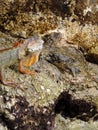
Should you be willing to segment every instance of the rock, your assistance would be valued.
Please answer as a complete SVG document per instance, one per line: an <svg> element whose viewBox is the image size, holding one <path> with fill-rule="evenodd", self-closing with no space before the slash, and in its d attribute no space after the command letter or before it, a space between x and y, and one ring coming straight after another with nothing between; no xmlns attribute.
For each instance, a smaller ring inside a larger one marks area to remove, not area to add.
<svg viewBox="0 0 98 130"><path fill-rule="evenodd" d="M14 88L10 86L5 86L0 83L0 129L9 130L32 130L30 129L39 130L56 130L60 129L64 130L71 129L79 129L77 130L85 129L87 130L91 128L97 130L98 124L98 62L98 52L97 54L98 46L97 42L98 34L98 28L96 24L98 22L97 15L97 0L93 1L93 0L80 1L74 0L46 0L38 0L32 1L26 0L22 1L18 0L1 0L0 3L1 10L0 11L0 48L2 49L13 46L14 41L20 41L32 36L33 34L38 33L42 37L45 42L44 47L40 56L37 64L33 65L30 69L36 70L37 74L32 76L21 74L17 71L17 64L5 69L6 73L6 79L11 79L12 77L14 81L19 83L19 86Z"/></svg>
<svg viewBox="0 0 98 130"><path fill-rule="evenodd" d="M98 64L98 45L96 44L95 46L90 49L89 49L86 59L87 57L87 61L88 60L97 64Z"/></svg>
<svg viewBox="0 0 98 130"><path fill-rule="evenodd" d="M89 71L89 66L88 64L83 56L83 54L77 48L70 46L60 47L56 46L57 41L54 45L53 43L55 38L51 38L51 43L49 43L50 38L46 40L48 41L46 42L42 53L39 61L34 67L33 65L31 69L38 69L39 71L37 75L32 76L28 76L17 73L19 72L14 72L14 70L8 69L7 72L6 76L10 78L9 75L12 75L14 80L20 82L20 87L18 88L13 88L9 86L7 86L1 85L1 87L2 107L0 108L1 118L4 125L6 120L6 127L7 127L14 130L29 129L42 130L45 128L47 130L54 130L55 115L60 114L65 117L72 118L80 119L84 121L89 121L90 119L97 120L98 111L97 110L97 103L95 99L96 97L97 99L97 90L98 82L96 82L94 75L91 75L94 73L93 69L90 73ZM59 103L63 101L64 102L61 106ZM91 88L94 93L89 92ZM70 108L68 107L72 108L68 111L66 110ZM93 98L91 101L91 94ZM44 120L44 125L42 120L42 119ZM60 41L59 37L55 37L59 39ZM52 36L54 35L50 35L50 37ZM92 66L91 67L93 68L93 64ZM20 79L17 78L19 77Z"/></svg>

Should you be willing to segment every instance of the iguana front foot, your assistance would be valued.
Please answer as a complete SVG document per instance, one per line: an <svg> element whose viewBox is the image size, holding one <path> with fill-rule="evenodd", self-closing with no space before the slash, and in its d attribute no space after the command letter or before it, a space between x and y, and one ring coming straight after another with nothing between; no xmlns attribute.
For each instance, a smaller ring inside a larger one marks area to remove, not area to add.
<svg viewBox="0 0 98 130"><path fill-rule="evenodd" d="M20 72L24 74L33 75L37 73L36 71L32 71L28 70L23 67L19 67Z"/></svg>

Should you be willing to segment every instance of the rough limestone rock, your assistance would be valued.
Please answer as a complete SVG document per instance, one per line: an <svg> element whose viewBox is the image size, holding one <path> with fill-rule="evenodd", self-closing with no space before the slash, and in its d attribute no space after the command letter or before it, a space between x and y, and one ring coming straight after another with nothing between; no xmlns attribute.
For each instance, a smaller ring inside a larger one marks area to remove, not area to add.
<svg viewBox="0 0 98 130"><path fill-rule="evenodd" d="M44 46L39 58L39 61L34 65L29 68L32 70L36 70L38 74L30 76L22 74L18 71L18 64L13 65L5 69L6 74L5 77L7 79L11 79L20 84L16 87L6 86L0 83L0 130L79 130L83 129L88 130L92 129L97 130L98 126L98 25L98 0L82 0L82 2L78 0L24 0L0 0L0 50L9 47L13 46L14 42L23 40L37 33L41 36L44 41Z"/></svg>

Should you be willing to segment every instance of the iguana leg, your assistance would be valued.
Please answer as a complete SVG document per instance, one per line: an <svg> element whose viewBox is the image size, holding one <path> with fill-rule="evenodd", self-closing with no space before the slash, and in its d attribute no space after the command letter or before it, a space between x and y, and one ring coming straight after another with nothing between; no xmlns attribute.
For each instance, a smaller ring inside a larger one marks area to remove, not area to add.
<svg viewBox="0 0 98 130"><path fill-rule="evenodd" d="M39 53L37 53L33 54L35 53L31 54L26 57L24 58L26 59L21 60L19 64L19 71L22 73L32 75L36 73L34 70L32 71L26 69L25 67L29 67L37 62L39 57Z"/></svg>
<svg viewBox="0 0 98 130"><path fill-rule="evenodd" d="M0 68L0 80L3 84L4 81L3 70L4 69Z"/></svg>
<svg viewBox="0 0 98 130"><path fill-rule="evenodd" d="M12 81L11 80L5 81L4 76L4 68L0 68L0 80L2 84L7 85L14 86L14 87L18 85L19 84L15 83Z"/></svg>

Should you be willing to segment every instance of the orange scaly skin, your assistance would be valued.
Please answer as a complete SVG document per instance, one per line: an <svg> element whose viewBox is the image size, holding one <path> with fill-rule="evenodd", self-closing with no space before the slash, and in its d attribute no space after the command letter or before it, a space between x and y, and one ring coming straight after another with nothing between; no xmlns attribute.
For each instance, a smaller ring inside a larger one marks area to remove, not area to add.
<svg viewBox="0 0 98 130"><path fill-rule="evenodd" d="M31 75L36 73L35 71L31 71L25 68L25 67L29 67L37 62L41 51L43 47L43 41L38 35L34 35L33 37L26 40L22 43L17 42L13 47L1 50L0 51L0 82L1 80L2 84L7 85L16 86L17 84L11 81L5 81L4 78L4 69L5 67L15 64L18 60L19 64L19 71L22 73Z"/></svg>
<svg viewBox="0 0 98 130"><path fill-rule="evenodd" d="M19 71L22 73L32 75L36 73L35 71L30 71L24 68L24 66L27 67L29 67L37 62L38 62L39 54L41 53L34 53L36 54L31 54L29 55L19 62Z"/></svg>

